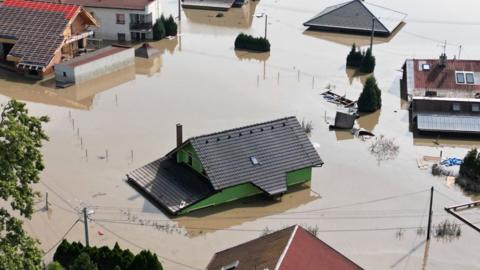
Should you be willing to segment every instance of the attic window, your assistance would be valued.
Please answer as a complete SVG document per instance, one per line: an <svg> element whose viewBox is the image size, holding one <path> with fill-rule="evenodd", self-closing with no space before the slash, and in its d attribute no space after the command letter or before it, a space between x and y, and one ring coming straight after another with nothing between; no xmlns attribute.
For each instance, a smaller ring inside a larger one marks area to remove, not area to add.
<svg viewBox="0 0 480 270"><path fill-rule="evenodd" d="M259 165L260 164L256 157L252 156L251 155L250 160L253 165Z"/></svg>
<svg viewBox="0 0 480 270"><path fill-rule="evenodd" d="M239 264L239 261L238 260L230 264L223 266L222 266L221 270L233 270L237 268Z"/></svg>
<svg viewBox="0 0 480 270"><path fill-rule="evenodd" d="M470 72L469 73L465 73L466 81L467 84L474 84L475 82L474 78L474 74Z"/></svg>
<svg viewBox="0 0 480 270"><path fill-rule="evenodd" d="M465 73L463 72L456 72L456 83L459 84L465 84Z"/></svg>

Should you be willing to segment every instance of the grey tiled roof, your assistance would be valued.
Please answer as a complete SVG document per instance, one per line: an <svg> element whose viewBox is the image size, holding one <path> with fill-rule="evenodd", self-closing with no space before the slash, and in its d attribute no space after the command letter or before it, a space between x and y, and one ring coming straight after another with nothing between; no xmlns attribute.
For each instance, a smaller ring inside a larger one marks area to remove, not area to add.
<svg viewBox="0 0 480 270"><path fill-rule="evenodd" d="M372 26L372 20L377 17L363 4L361 0L354 0L348 2L333 6L327 8L310 20L304 23L305 26L329 30L349 30L366 31L371 32ZM381 21L377 19L375 22L375 33L390 34L390 30L386 28Z"/></svg>
<svg viewBox="0 0 480 270"><path fill-rule="evenodd" d="M174 158L164 157L133 171L128 174L128 181L140 189L171 213L175 213L182 209L207 197L214 192L207 179L185 165L176 162Z"/></svg>
<svg viewBox="0 0 480 270"><path fill-rule="evenodd" d="M19 64L31 66L37 66L41 68L46 67L53 57L55 52L63 42L63 32L67 24L64 13L30 9L26 8L11 7L3 5L0 8L0 37L9 38L13 38L17 40L9 54L20 58Z"/></svg>
<svg viewBox="0 0 480 270"><path fill-rule="evenodd" d="M249 182L254 184L266 192L272 195L285 192L287 188L286 179L286 173L295 170L322 165L323 163L297 119L293 116L272 121L244 127L211 134L192 138L189 141L194 148L213 186L217 190ZM251 157L255 157L260 164L256 165L251 162Z"/></svg>
<svg viewBox="0 0 480 270"><path fill-rule="evenodd" d="M453 132L466 133L480 133L480 116L456 115L446 115L424 114L417 114L417 127L419 130L428 131Z"/></svg>

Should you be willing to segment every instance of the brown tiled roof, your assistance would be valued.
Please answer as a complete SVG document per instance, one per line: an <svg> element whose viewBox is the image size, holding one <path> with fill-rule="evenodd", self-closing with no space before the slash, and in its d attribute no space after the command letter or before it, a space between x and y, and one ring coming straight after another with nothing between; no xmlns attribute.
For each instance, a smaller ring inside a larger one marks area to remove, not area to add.
<svg viewBox="0 0 480 270"><path fill-rule="evenodd" d="M109 8L125 9L140 10L144 10L147 5L154 1L152 0L59 0L63 3L77 5L86 7ZM49 0L52 1L54 0Z"/></svg>
<svg viewBox="0 0 480 270"><path fill-rule="evenodd" d="M302 269L303 270L362 270L362 268L334 249L301 227L297 225L267 235L226 250L216 253L207 267L207 270L219 270L226 266L237 265L235 270L267 269L292 270Z"/></svg>
<svg viewBox="0 0 480 270"><path fill-rule="evenodd" d="M0 8L0 38L12 39L16 40L14 45L9 54L20 58L19 65L24 65L30 67L37 67L40 69L47 66L53 57L56 50L60 47L64 40L63 32L68 22L65 17L65 13L61 11L59 12L27 7L17 7L4 4Z"/></svg>
<svg viewBox="0 0 480 270"><path fill-rule="evenodd" d="M480 72L480 61L470 60L447 60L445 67L440 67L438 64L438 60L432 59L415 59L413 68L414 72L414 88L421 89L443 89L452 90L456 89L465 90L480 90L480 85L478 84L471 85L467 84L456 84L455 71L476 72ZM430 70L420 70L420 65L424 63L430 65Z"/></svg>

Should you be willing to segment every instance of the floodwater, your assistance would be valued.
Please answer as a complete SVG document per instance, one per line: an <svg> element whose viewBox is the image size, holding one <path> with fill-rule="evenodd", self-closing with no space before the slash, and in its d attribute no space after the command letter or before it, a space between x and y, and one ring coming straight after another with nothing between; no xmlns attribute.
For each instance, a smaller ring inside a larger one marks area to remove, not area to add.
<svg viewBox="0 0 480 270"><path fill-rule="evenodd" d="M408 129L408 114L399 92L400 69L406 57L436 57L443 51L442 44L446 39L448 57L458 56L462 44L461 58L480 59L478 3L467 0L450 1L444 0L377 0L373 2L409 14L404 27L390 40L376 40L373 50L377 60L375 75L382 90L383 107L380 112L359 118L358 126L393 140L400 148L395 159L379 161L368 151L372 140L362 140L344 132L329 131L328 126L335 114L335 106L324 101L320 95L328 85L335 86L335 92L353 99L358 97L365 78L345 68L345 59L351 43L368 44L364 38L304 32L302 23L335 1L297 0L262 0L217 16L217 12L187 10L182 17L180 38L153 43L154 47L162 49L162 54L151 61L138 60L134 69L126 70L98 79L96 83L63 90L54 89L51 82L34 83L21 81L7 72L0 75L0 102L4 103L11 97L26 101L32 113L49 115L52 121L45 126L51 140L42 148L47 166L35 190L48 194L50 205L48 212L39 198L36 215L25 224L28 231L40 240L46 252L66 234L69 240L84 241L83 224L77 223L68 231L79 217L78 212L84 205L94 209L89 226L90 243L96 245L119 243L133 250L150 249L157 253L168 269L203 269L215 252L257 237L263 233L297 223L318 229L318 237L367 269L479 269L480 234L465 225L460 238L449 241L434 238L426 245L422 231L416 228L427 225L428 188L435 186L433 223L437 224L446 219L455 220L444 211L443 207L478 199L449 184L445 178L431 176L429 171L418 169L417 159L425 155L436 156L461 157L471 148L480 144L477 140L458 141L440 138L413 138ZM172 219L166 216L124 182L125 173L162 156L175 146L175 123L183 123L185 137L199 135L291 115L313 122L311 137L326 165L314 170L311 186L299 187L278 201L246 200ZM268 14L268 36L273 48L269 54L259 55L233 51L233 41L239 32L264 35L264 19L253 15L262 12ZM480 222L480 210L469 210L461 214L474 222ZM165 14L176 13L176 1L164 1ZM44 257L51 261L52 251Z"/></svg>

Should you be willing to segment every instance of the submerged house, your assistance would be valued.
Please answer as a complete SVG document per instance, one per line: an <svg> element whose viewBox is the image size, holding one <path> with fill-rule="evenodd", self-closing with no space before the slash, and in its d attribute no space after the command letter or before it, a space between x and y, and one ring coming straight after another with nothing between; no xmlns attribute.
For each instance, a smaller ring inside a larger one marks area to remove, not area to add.
<svg viewBox="0 0 480 270"><path fill-rule="evenodd" d="M439 133L457 133L480 134L480 61L476 60L447 60L445 55L441 55L440 59L407 59L403 67L403 77L401 80L401 88L402 96L410 101L411 113L411 127L415 130L420 132Z"/></svg>
<svg viewBox="0 0 480 270"><path fill-rule="evenodd" d="M295 225L225 250L216 253L206 268L206 270L249 270L256 269L263 270L267 269L272 270L361 270L364 269L300 226Z"/></svg>
<svg viewBox="0 0 480 270"><path fill-rule="evenodd" d="M403 21L406 17L406 14L376 5L367 3L362 0L353 0L328 7L308 21L303 24L311 30L317 30L331 32L338 32L354 34L364 34L371 35L373 26L375 36L381 36L385 37L389 36L402 25Z"/></svg>
<svg viewBox="0 0 480 270"><path fill-rule="evenodd" d="M80 6L41 2L18 0L5 0L0 6L0 62L2 66L6 67L36 78L40 78L44 75L53 72L53 66L63 60L72 58L86 48L87 38L93 34L89 29L97 26L95 19Z"/></svg>
<svg viewBox="0 0 480 270"><path fill-rule="evenodd" d="M127 176L128 182L138 189L154 202L158 204L172 214L184 214L199 209L259 194L263 194L270 197L280 196L286 192L290 186L304 183L311 180L313 167L322 166L323 163L295 116L272 121L234 129L191 138L183 142L181 125L177 126L177 147L165 156L143 167L130 172Z"/></svg>

